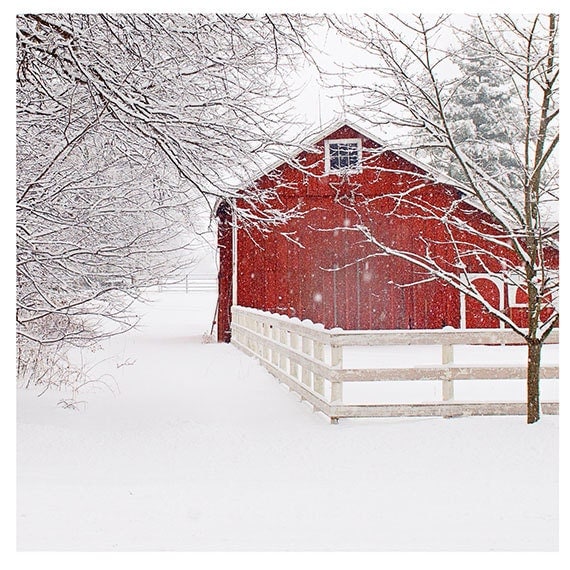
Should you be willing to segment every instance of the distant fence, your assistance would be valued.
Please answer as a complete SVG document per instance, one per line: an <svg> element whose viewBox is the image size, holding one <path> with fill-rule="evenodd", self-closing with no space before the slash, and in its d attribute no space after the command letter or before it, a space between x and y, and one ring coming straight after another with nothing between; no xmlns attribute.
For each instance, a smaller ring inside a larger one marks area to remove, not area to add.
<svg viewBox="0 0 570 570"><path fill-rule="evenodd" d="M209 274L187 274L185 275L172 275L161 279L157 285L152 288L155 289L159 292L166 291L179 291L187 293L194 291L212 291L217 289L217 277Z"/></svg>
<svg viewBox="0 0 570 570"><path fill-rule="evenodd" d="M247 354L257 357L266 369L335 423L341 418L357 417L432 416L454 417L480 415L526 415L526 402L467 402L454 400L454 380L499 380L526 379L526 366L467 366L454 363L454 345L522 345L525 341L513 331L500 329L354 331L326 330L322 325L248 308L233 306L232 311L232 343ZM343 385L348 382L411 381L437 381L442 382L442 401L425 403L381 404L343 404ZM347 369L343 367L343 351L345 347L387 345L441 345L441 365L392 368ZM542 366L540 379L554 379L559 377L559 366ZM558 414L559 402L542 402L542 412L546 414ZM558 329L547 338L547 343L558 344Z"/></svg>

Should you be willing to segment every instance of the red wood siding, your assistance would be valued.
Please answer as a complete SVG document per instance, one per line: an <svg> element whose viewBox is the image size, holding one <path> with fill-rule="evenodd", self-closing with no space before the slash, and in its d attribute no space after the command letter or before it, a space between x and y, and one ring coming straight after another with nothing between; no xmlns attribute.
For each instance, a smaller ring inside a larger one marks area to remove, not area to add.
<svg viewBox="0 0 570 570"><path fill-rule="evenodd" d="M440 328L447 325L460 327L460 297L457 289L435 280L409 286L428 277L421 269L402 259L384 255L353 228L359 223L367 226L377 238L393 248L423 253L428 242L431 253L450 271L457 261L446 226L435 216L425 217L422 203L440 209L442 217L458 197L457 189L443 184L427 184L418 176L419 168L391 152L377 153L378 145L347 126L325 138L361 138L366 167L361 172L344 178L336 174L325 175L324 166L324 140L316 144L317 152L300 154L299 160L311 173L310 177L287 164L257 182L260 189L274 186L276 176L285 182L279 190L279 197L285 208L300 206L305 215L268 234L250 228L237 230L237 301L239 305L258 308L323 323L327 328L374 329ZM497 326L497 319L490 316L476 301L466 300L470 326ZM501 263L491 256L482 260L464 250L468 272L502 271ZM480 238L456 232L455 239L487 248L507 260L513 254L505 248L486 243ZM457 212L489 230L494 220L474 208L466 205L456 206ZM483 284L485 297L496 303L495 292ZM219 242L227 249L227 237L224 233ZM285 233L300 242L301 246L286 238Z"/></svg>

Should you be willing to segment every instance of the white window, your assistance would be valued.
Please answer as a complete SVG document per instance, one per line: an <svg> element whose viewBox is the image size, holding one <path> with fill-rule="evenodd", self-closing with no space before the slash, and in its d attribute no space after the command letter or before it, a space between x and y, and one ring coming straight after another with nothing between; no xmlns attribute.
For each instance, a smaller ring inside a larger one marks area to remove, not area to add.
<svg viewBox="0 0 570 570"><path fill-rule="evenodd" d="M332 139L325 141L325 169L326 173L360 172L362 168L362 150L361 139Z"/></svg>

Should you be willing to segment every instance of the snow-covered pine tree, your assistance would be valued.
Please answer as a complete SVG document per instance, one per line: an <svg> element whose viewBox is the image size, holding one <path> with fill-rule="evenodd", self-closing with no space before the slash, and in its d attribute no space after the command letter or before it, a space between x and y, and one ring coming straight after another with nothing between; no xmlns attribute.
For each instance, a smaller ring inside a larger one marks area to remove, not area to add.
<svg viewBox="0 0 570 570"><path fill-rule="evenodd" d="M521 127L524 122L515 84L507 68L481 48L482 30L474 23L467 36L459 36L458 41L460 45L453 50L451 60L458 68L458 73L461 78L452 97L446 103L446 112L451 136L460 150L498 183L516 191L520 184L519 156L524 138L524 132ZM443 156L441 152L435 152L433 158L434 166L441 168L459 181L466 182L465 172L455 157Z"/></svg>

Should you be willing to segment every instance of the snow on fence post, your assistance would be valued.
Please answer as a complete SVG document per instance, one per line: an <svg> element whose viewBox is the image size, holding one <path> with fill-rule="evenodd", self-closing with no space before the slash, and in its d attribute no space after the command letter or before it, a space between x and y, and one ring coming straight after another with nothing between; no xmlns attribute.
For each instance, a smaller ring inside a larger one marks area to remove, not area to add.
<svg viewBox="0 0 570 570"><path fill-rule="evenodd" d="M449 366L444 372L442 380L442 396L444 401L453 400L454 396L454 384L452 379L447 375L450 371ZM445 343L442 346L442 365L446 366L453 364L454 356L454 349L453 344ZM445 331L455 331L454 327L447 326L442 329Z"/></svg>

